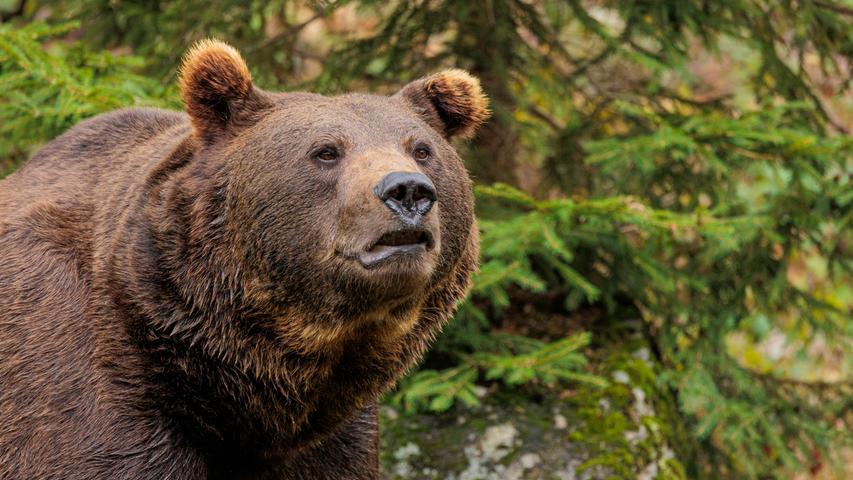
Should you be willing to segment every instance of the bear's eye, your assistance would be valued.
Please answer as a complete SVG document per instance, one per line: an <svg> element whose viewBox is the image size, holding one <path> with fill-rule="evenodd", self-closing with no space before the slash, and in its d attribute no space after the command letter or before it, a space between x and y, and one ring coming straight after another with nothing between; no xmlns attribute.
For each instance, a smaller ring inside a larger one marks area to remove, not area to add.
<svg viewBox="0 0 853 480"><path fill-rule="evenodd" d="M315 153L315 158L322 162L327 164L336 162L340 157L340 153L336 148L332 147L324 147Z"/></svg>
<svg viewBox="0 0 853 480"><path fill-rule="evenodd" d="M420 146L414 149L413 155L416 160L420 161L424 161L428 160L431 156L431 151L426 146Z"/></svg>

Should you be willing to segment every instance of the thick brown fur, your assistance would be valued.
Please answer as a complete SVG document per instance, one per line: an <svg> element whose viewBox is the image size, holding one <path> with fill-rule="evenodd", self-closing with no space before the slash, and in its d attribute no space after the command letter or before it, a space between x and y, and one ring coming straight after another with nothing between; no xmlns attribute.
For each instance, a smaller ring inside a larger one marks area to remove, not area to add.
<svg viewBox="0 0 853 480"><path fill-rule="evenodd" d="M85 121L49 144L0 185L0 479L202 478L378 479L376 402L422 355L464 294L477 263L478 247L470 180L449 139L469 135L487 117L486 101L475 79L458 70L414 81L393 97L354 94L331 98L308 93L272 94L255 88L241 56L227 45L211 40L190 51L184 64L181 83L187 114L151 109L122 110ZM382 233L400 228L399 220L373 194L377 180L390 171L413 171L429 177L439 198L422 223L434 236L434 248L371 270L352 260ZM331 146L340 156L335 162L319 161L316 151ZM427 148L429 159L415 158L413 151Z"/></svg>

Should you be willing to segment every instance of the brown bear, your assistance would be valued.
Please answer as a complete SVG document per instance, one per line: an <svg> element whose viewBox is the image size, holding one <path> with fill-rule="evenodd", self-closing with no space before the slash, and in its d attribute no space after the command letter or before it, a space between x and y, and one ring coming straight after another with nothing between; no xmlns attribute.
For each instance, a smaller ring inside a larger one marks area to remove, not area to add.
<svg viewBox="0 0 853 480"><path fill-rule="evenodd" d="M450 139L469 137L488 116L487 101L475 77L455 69L413 81L391 97L361 94L330 97L309 93L270 93L254 87L244 61L232 47L217 41L203 41L187 54L180 78L186 113L149 109L120 110L85 121L44 147L0 185L0 479L200 479L204 478L349 479L378 478L376 400L418 360L464 294L479 253L471 181Z"/></svg>

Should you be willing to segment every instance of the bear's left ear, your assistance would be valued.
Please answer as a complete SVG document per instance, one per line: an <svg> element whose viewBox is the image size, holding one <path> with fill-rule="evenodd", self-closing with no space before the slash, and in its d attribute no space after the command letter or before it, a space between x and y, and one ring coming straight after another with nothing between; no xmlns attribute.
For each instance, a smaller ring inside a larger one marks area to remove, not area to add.
<svg viewBox="0 0 853 480"><path fill-rule="evenodd" d="M263 94L253 87L250 73L245 62L236 49L221 41L208 39L196 43L185 56L180 71L180 87L185 108L191 119L196 134L204 143L209 143L231 128L245 120L264 106Z"/></svg>
<svg viewBox="0 0 853 480"><path fill-rule="evenodd" d="M490 115L487 96L482 91L479 80L465 71L457 69L451 69L411 82L393 96L407 100L426 121L448 139L453 137L466 138L472 137L477 129Z"/></svg>

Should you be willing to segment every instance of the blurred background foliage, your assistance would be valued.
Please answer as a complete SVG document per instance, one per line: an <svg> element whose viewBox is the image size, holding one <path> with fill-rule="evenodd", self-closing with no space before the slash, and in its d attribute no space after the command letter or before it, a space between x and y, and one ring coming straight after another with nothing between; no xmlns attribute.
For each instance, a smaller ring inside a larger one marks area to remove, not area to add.
<svg viewBox="0 0 853 480"><path fill-rule="evenodd" d="M674 445L680 467L660 470L659 478L791 478L792 473L842 471L853 419L853 177L853 4L848 0L641 0L311 1L0 0L0 175L9 173L40 145L85 117L124 106L149 105L180 108L174 80L181 54L195 41L212 35L234 44L245 56L260 87L278 90L311 89L332 94L354 89L389 93L415 77L455 65L479 76L492 101L493 117L472 142L459 146L476 181L483 262L471 295L421 368L406 379L388 402L410 412L477 408L485 396L508 389L535 397L548 390L595 400L621 382L604 361L629 342L643 341L652 368L628 367L676 407L669 428L686 432ZM589 461L622 473L626 458L604 450ZM592 403L577 408L602 422L610 417ZM600 426L580 433L603 435Z"/></svg>

